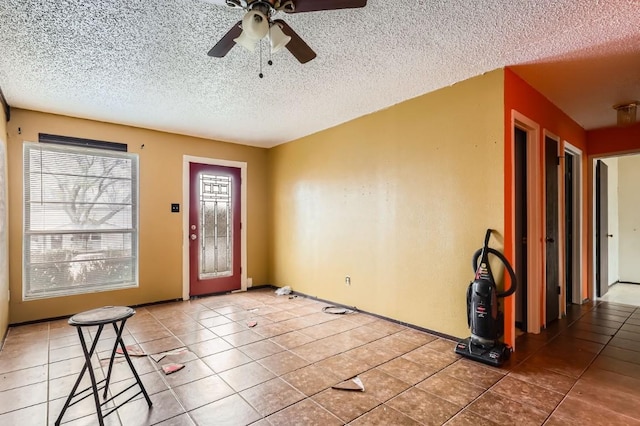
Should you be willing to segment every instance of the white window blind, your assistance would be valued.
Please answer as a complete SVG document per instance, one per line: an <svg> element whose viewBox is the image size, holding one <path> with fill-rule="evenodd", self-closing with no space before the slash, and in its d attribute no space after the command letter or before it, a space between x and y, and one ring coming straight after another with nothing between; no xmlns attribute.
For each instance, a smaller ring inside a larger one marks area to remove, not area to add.
<svg viewBox="0 0 640 426"><path fill-rule="evenodd" d="M25 143L24 148L24 189L23 300L135 287L138 285L138 158L136 154L38 143Z"/></svg>

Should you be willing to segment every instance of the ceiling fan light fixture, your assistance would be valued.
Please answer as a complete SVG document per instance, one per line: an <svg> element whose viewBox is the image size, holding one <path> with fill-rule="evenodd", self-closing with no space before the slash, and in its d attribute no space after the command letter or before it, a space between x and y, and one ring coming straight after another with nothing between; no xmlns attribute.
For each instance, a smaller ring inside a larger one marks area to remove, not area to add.
<svg viewBox="0 0 640 426"><path fill-rule="evenodd" d="M640 101L633 101L614 105L613 107L617 112L617 124L620 126L629 125L635 123L637 118L637 108L640 103Z"/></svg>
<svg viewBox="0 0 640 426"><path fill-rule="evenodd" d="M257 40L250 37L249 37L245 31L243 31L240 35L240 36L232 40L236 43L242 46L248 50L248 51L253 52L255 51L255 47L259 39Z"/></svg>
<svg viewBox="0 0 640 426"><path fill-rule="evenodd" d="M271 48L271 53L276 53L287 45L292 38L284 33L281 28L277 23L273 23L270 28L269 32L269 36Z"/></svg>
<svg viewBox="0 0 640 426"><path fill-rule="evenodd" d="M250 10L244 15L242 22L243 33L246 33L247 36L257 41L265 37L269 30L269 22L267 16L261 12L257 10Z"/></svg>

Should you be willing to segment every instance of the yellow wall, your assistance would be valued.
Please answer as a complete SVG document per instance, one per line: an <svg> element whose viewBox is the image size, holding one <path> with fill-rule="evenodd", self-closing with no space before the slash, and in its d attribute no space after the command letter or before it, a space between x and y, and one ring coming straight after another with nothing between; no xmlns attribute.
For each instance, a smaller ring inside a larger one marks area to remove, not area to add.
<svg viewBox="0 0 640 426"><path fill-rule="evenodd" d="M279 286L290 285L294 290L458 337L467 335L465 290L473 276L470 257L482 244L486 228L498 229L500 237L491 244L501 249L504 220L504 180L503 69L492 72L414 99L322 132L269 150L271 213L270 260L271 282ZM345 275L351 276L351 286L345 285Z"/></svg>
<svg viewBox="0 0 640 426"><path fill-rule="evenodd" d="M7 330L9 318L9 310L8 291L9 285L7 269L8 263L8 259L0 259L0 347ZM4 109L0 105L0 142L2 151L6 153L6 140L7 138L6 117ZM0 235L5 234L5 238L8 238L7 232L7 225L6 206L0 206ZM5 163L0 165L0 192L2 192L5 184L6 175L1 172L4 170L6 171L6 156L0 155L0 161ZM4 244L3 240L0 237L0 244ZM4 249L0 253L7 250Z"/></svg>
<svg viewBox="0 0 640 426"><path fill-rule="evenodd" d="M248 180L247 208L248 274L256 285L268 283L267 237L268 233L267 162L267 150L258 148L87 120L17 109L12 109L11 120L7 125L8 129L10 254L10 322L15 323L67 315L91 308L111 304L131 305L182 298L182 213L170 213L170 203L182 203L182 171L183 155L247 162ZM128 144L129 152L139 154L140 188L139 288L59 298L23 302L21 268L22 238L22 155L23 140L37 142L39 133L44 133L110 141Z"/></svg>

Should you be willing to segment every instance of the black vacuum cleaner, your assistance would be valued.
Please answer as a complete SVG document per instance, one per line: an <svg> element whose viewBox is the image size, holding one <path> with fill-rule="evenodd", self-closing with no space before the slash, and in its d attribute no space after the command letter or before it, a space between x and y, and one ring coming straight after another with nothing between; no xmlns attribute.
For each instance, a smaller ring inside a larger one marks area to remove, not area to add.
<svg viewBox="0 0 640 426"><path fill-rule="evenodd" d="M471 336L458 342L455 349L455 353L480 362L494 366L501 366L510 356L512 350L510 346L500 341L504 330L504 319L499 307L498 299L506 297L514 293L517 286L516 277L512 267L502 253L488 246L492 230L487 229L483 247L474 253L472 264L475 272L475 279L470 284L467 291L467 313L468 325L471 331ZM509 289L499 293L491 269L489 259L490 254L498 258L505 268L510 277L511 285Z"/></svg>

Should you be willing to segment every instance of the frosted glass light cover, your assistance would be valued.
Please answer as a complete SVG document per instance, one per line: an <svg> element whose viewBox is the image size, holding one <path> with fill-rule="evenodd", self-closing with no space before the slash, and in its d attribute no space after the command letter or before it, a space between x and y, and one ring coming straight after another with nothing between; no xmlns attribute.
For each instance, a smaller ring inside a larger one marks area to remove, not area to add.
<svg viewBox="0 0 640 426"><path fill-rule="evenodd" d="M291 39L292 38L284 33L278 24L273 24L270 28L269 34L270 36L271 49L272 53L276 53L288 44Z"/></svg>

